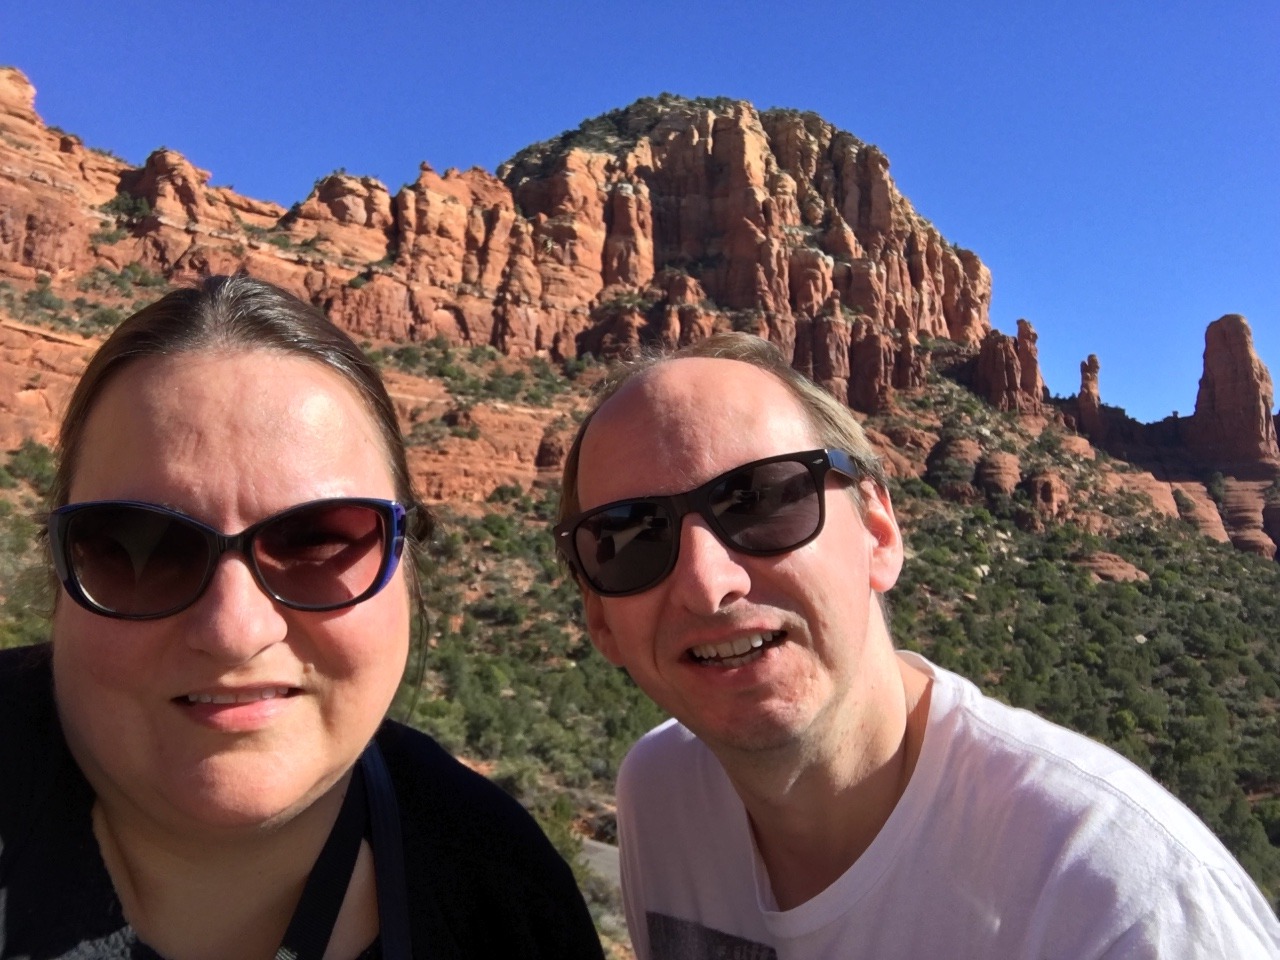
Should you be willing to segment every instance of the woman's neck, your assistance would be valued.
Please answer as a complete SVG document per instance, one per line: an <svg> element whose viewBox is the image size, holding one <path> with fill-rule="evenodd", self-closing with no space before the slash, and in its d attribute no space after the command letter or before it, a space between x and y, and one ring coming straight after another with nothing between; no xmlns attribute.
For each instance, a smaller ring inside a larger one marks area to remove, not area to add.
<svg viewBox="0 0 1280 960"><path fill-rule="evenodd" d="M336 820L350 779L349 774L304 810L283 823L234 831L178 830L157 823L124 802L99 799L93 810L93 827L103 859L127 919L142 940L163 955L181 960L215 960L229 956L271 958L277 949L300 898L304 884ZM355 948L335 955L354 956L376 936L377 920L371 855L366 847L357 862L332 945L355 943Z"/></svg>

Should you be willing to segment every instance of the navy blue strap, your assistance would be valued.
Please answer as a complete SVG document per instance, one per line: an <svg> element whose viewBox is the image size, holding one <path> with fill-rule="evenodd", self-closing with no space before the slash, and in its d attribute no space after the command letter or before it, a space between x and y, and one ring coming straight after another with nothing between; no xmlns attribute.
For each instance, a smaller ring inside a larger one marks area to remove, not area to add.
<svg viewBox="0 0 1280 960"><path fill-rule="evenodd" d="M339 814L306 882L301 898L274 960L322 960L348 888L368 821L368 808L361 770L358 766L353 771Z"/></svg>
<svg viewBox="0 0 1280 960"><path fill-rule="evenodd" d="M372 829L372 840L379 915L381 956L386 960L412 960L414 950L411 938L403 843L396 795L385 761L376 742L371 742L362 755L360 765L363 769ZM424 944L417 944L418 952L424 951Z"/></svg>

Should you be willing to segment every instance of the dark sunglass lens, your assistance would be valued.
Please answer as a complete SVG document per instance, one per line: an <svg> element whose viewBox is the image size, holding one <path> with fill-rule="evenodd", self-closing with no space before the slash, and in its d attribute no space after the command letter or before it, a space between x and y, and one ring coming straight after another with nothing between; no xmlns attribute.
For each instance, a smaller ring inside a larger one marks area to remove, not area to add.
<svg viewBox="0 0 1280 960"><path fill-rule="evenodd" d="M765 553L778 552L793 548L816 533L821 514L821 505L813 477L807 466L796 461L782 461L746 467L727 476L709 494L710 508L726 539L743 551Z"/></svg>
<svg viewBox="0 0 1280 960"><path fill-rule="evenodd" d="M82 591L98 606L120 615L145 617L180 608L190 602L199 592L208 564L208 547L202 532L178 518L126 504L83 510L71 516L66 535L71 570Z"/></svg>
<svg viewBox="0 0 1280 960"><path fill-rule="evenodd" d="M607 508L584 519L574 530L575 546L583 572L590 584L601 593L625 593L639 590L657 581L669 566L675 545L673 538L677 533L659 504L647 501L635 501Z"/></svg>
<svg viewBox="0 0 1280 960"><path fill-rule="evenodd" d="M261 528L254 537L253 552L257 571L271 591L285 603L306 607L325 607L342 605L361 596L377 583L385 562L388 533L381 511L369 505L346 503L321 503L290 512Z"/></svg>

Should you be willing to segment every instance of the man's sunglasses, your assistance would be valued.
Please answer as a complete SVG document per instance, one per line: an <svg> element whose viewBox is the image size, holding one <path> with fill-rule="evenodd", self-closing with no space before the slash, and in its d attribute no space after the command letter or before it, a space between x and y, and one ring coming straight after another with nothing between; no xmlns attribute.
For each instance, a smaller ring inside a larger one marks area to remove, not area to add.
<svg viewBox="0 0 1280 960"><path fill-rule="evenodd" d="M379 592L391 580L404 547L406 508L394 501L363 498L337 498L304 503L268 517L234 535L226 535L182 513L150 503L120 500L71 504L54 510L47 521L56 572L70 597L89 611L113 618L143 620L171 616L194 604L208 587L220 558L230 550L241 553L260 588L276 601L295 610L326 611L355 605Z"/></svg>
<svg viewBox="0 0 1280 960"><path fill-rule="evenodd" d="M676 565L683 517L696 511L725 546L749 555L766 556L787 552L810 542L821 532L825 518L824 480L830 470L856 481L863 475L849 453L833 449L820 449L765 458L738 466L685 493L620 500L585 511L558 524L553 530L558 550L593 591L604 596L623 596L644 591L661 582Z"/></svg>

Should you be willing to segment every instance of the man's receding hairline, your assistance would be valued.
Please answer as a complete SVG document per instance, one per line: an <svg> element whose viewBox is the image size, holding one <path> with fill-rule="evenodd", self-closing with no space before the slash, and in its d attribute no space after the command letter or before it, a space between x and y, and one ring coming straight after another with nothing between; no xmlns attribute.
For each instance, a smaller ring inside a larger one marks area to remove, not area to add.
<svg viewBox="0 0 1280 960"><path fill-rule="evenodd" d="M597 422L614 401L646 385L673 365L695 361L732 364L748 371L761 374L780 387L792 406L792 410L806 425L814 444L822 445L819 429L809 411L787 381L774 370L751 361L734 357L712 356L685 356L674 354L655 358L652 362L630 374L591 411L590 418L582 431L580 449L585 447ZM583 463L580 455L576 464L576 480L580 483Z"/></svg>
<svg viewBox="0 0 1280 960"><path fill-rule="evenodd" d="M660 357L626 377L592 412L592 422L616 399L648 383L677 364L708 363L717 365L730 364L737 368L764 375L783 390L792 400L797 410L806 420L810 419L803 404L785 379L772 369L750 361L733 357L711 356L686 356L676 354Z"/></svg>

